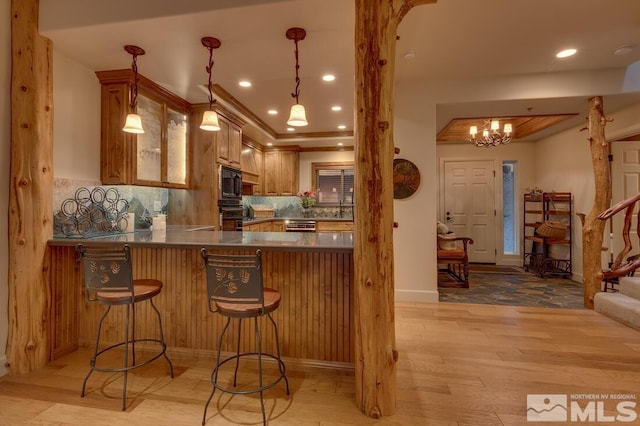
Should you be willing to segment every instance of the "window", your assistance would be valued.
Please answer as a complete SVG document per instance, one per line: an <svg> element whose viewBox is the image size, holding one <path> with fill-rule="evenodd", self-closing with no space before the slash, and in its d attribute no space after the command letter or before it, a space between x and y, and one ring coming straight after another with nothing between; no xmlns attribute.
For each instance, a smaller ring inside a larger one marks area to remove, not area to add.
<svg viewBox="0 0 640 426"><path fill-rule="evenodd" d="M312 163L312 186L316 192L316 205L352 205L354 202L354 163L350 162L342 163Z"/></svg>
<svg viewBox="0 0 640 426"><path fill-rule="evenodd" d="M517 254L518 241L517 240L516 227L517 223L516 216L516 186L515 182L516 178L516 161L503 161L502 165L503 173L503 248L504 254Z"/></svg>

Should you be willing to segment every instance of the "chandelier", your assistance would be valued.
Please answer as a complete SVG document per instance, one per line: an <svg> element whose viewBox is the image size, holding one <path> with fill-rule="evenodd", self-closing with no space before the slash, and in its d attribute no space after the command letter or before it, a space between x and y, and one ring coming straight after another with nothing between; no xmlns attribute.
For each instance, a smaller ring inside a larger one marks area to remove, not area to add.
<svg viewBox="0 0 640 426"><path fill-rule="evenodd" d="M478 147L495 147L499 145L506 145L511 141L512 127L512 123L505 123L501 134L500 129L500 123L498 119L492 119L490 120L485 120L481 136L478 135L478 126L471 126L469 131L470 137L469 141Z"/></svg>

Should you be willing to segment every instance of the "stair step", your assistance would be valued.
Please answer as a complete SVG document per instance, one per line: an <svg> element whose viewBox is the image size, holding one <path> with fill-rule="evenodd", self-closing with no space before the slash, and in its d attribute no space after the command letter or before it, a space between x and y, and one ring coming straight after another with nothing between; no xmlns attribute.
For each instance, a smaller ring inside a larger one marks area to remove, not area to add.
<svg viewBox="0 0 640 426"><path fill-rule="evenodd" d="M619 283L619 292L623 294L636 299L640 299L640 277L621 277Z"/></svg>
<svg viewBox="0 0 640 426"><path fill-rule="evenodd" d="M629 326L640 330L640 300L621 293L598 292L594 298L594 310L615 320Z"/></svg>

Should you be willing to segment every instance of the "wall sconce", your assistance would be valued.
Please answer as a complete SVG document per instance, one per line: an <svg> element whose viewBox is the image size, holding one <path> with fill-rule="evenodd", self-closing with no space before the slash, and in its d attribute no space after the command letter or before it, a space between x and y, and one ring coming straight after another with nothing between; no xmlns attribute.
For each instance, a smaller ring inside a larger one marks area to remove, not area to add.
<svg viewBox="0 0 640 426"><path fill-rule="evenodd" d="M221 42L217 38L211 37L203 37L201 40L202 45L209 50L209 61L206 70L208 74L209 109L210 110L204 112L202 121L200 128L206 131L219 131L220 127L218 118L218 114L214 111L213 106L217 101L213 98L212 87L212 70L214 62L213 59L213 50L218 48L221 46Z"/></svg>
<svg viewBox="0 0 640 426"><path fill-rule="evenodd" d="M140 134L144 133L141 118L136 112L138 89L138 79L137 60L137 56L144 55L145 51L140 47L132 45L125 45L124 49L128 53L132 55L132 68L134 75L134 79L133 94L131 95L130 110L131 112L127 115L123 131L129 133Z"/></svg>
<svg viewBox="0 0 640 426"><path fill-rule="evenodd" d="M288 125L296 127L307 126L308 122L306 118L306 114L304 106L299 103L299 93L300 80L298 72L299 71L298 50L298 41L304 40L306 36L306 32L304 29L295 27L287 30L286 34L286 38L290 40L294 40L295 46L295 59L296 63L295 67L296 75L295 79L296 83L295 92L291 94L293 98L295 98L296 102L291 108L290 116L287 122Z"/></svg>

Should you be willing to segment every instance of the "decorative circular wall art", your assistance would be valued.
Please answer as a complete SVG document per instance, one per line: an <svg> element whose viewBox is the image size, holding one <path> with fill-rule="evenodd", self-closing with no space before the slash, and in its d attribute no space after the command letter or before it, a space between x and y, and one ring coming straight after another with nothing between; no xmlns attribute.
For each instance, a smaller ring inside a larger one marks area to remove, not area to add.
<svg viewBox="0 0 640 426"><path fill-rule="evenodd" d="M393 173L394 195L394 199L401 199L408 198L416 192L420 184L420 173L417 167L411 161L404 159L394 159L393 166Z"/></svg>

